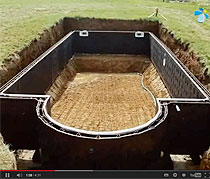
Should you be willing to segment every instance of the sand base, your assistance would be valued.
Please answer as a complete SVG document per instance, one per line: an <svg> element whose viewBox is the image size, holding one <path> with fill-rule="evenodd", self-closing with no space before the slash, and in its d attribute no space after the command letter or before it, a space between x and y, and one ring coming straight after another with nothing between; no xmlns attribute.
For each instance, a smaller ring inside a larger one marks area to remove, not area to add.
<svg viewBox="0 0 210 179"><path fill-rule="evenodd" d="M145 123L155 115L155 106L151 95L142 87L141 82L142 77L137 74L108 74L86 73L78 73L73 82L68 84L67 88L60 98L52 108L52 117L63 124L80 129L95 131L107 131L120 130L134 127Z"/></svg>
<svg viewBox="0 0 210 179"><path fill-rule="evenodd" d="M92 131L111 131L127 129L146 123L154 117L156 113L156 106L150 93L142 87L142 75L139 75L141 72L144 76L144 83L147 88L152 91L155 97L169 97L168 92L151 62L144 56L140 56L98 55L94 56L88 55L83 55L81 56L76 56L67 66L57 79L54 84L48 92L52 97L52 101L51 116L59 122L65 125L80 129ZM104 73L99 73L96 71L101 71Z"/></svg>

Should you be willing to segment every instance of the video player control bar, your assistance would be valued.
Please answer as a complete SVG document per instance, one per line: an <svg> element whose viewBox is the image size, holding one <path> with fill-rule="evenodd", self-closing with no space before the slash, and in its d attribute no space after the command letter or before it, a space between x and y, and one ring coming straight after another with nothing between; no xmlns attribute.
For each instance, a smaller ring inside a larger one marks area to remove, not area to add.
<svg viewBox="0 0 210 179"><path fill-rule="evenodd" d="M146 170L148 171L142 170L54 170L46 171L24 170L7 171L3 170L2 172L1 170L1 178L32 178L85 178L105 178L125 178L123 179L130 178L166 178L164 179L171 178L175 178L173 179L180 178L191 178L189 179L195 178L210 179L210 171L156 171Z"/></svg>

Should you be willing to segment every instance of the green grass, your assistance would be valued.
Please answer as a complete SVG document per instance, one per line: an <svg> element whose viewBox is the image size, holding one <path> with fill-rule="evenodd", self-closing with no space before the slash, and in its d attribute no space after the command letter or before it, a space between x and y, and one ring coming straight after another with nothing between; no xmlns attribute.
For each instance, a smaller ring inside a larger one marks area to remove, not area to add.
<svg viewBox="0 0 210 179"><path fill-rule="evenodd" d="M158 19L168 28L173 31L177 38L180 38L184 41L189 42L192 49L201 57L205 59L206 65L210 70L210 19L205 21L203 24L199 24L193 14L193 13L199 6L195 3L167 3L155 0L74 0L9 0L0 0L0 12L1 16L0 23L0 61L2 61L10 55L22 49L29 44L31 40L39 36L43 31L51 26L62 18L65 17L77 17L75 16L84 17L109 18L126 19L134 19L147 18L153 12L156 7L159 7L160 11L168 20L167 21L160 17ZM205 6L209 13L210 15L210 6Z"/></svg>

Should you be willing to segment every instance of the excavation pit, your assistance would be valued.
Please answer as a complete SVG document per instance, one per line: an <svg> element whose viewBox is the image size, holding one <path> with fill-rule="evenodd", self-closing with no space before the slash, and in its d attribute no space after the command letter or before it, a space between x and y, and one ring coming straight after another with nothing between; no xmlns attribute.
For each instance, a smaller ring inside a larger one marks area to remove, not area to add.
<svg viewBox="0 0 210 179"><path fill-rule="evenodd" d="M147 122L155 116L157 108L156 107L156 102L153 95L149 90L150 89L155 93L156 97L168 97L169 95L166 88L160 78L157 72L148 57L144 56L118 55L87 55L75 55L72 60L62 72L50 89L47 94L48 94L54 97L53 105L51 109L51 116L56 120L62 124L79 129L94 131L112 131L121 130L138 126ZM66 84L60 83L66 81Z"/></svg>
<svg viewBox="0 0 210 179"><path fill-rule="evenodd" d="M42 161L48 168L52 164L55 169L165 169L170 166L167 162L170 162L169 154L188 154L193 156L202 154L209 145L210 108L209 93L203 86L161 41L153 34L149 32L131 31L85 31L72 31L25 68L1 88L2 126L2 133L5 139L11 142L14 148L19 149L41 150ZM163 151L165 157L160 157Z"/></svg>

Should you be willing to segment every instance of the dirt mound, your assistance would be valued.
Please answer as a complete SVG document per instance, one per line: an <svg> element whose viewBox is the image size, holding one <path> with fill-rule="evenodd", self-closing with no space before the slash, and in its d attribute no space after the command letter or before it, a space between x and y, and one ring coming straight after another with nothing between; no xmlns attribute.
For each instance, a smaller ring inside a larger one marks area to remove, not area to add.
<svg viewBox="0 0 210 179"><path fill-rule="evenodd" d="M200 169L205 170L210 170L210 147L209 150L206 151L203 155L200 166Z"/></svg>
<svg viewBox="0 0 210 179"><path fill-rule="evenodd" d="M159 77L158 73L153 64L150 64L150 65L143 74L144 76L144 83L147 88L151 91L156 98L169 98L170 96L168 92L166 87L162 81L160 75Z"/></svg>
<svg viewBox="0 0 210 179"><path fill-rule="evenodd" d="M71 60L66 66L65 68L56 79L51 88L45 93L51 96L50 100L50 104L53 105L60 97L63 93L67 87L67 83L71 82L74 78L76 74L76 71L74 66L72 62Z"/></svg>
<svg viewBox="0 0 210 179"><path fill-rule="evenodd" d="M10 151L8 145L4 144L3 138L1 134L0 135L0 170L13 170L17 169L15 156L13 152Z"/></svg>

